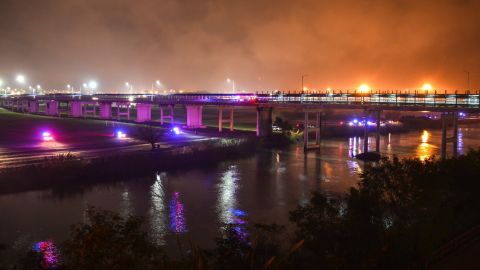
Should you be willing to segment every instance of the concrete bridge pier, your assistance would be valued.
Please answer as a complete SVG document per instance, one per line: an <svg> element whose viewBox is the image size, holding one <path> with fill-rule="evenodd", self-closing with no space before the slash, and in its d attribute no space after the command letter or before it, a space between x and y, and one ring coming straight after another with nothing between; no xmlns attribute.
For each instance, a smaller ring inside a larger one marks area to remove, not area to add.
<svg viewBox="0 0 480 270"><path fill-rule="evenodd" d="M256 129L256 133L257 137L266 137L271 135L272 133L272 114L273 108L269 107L257 107L257 114Z"/></svg>
<svg viewBox="0 0 480 270"><path fill-rule="evenodd" d="M83 116L86 117L89 115L87 114L91 114L91 116L95 118L96 116L96 102L83 102Z"/></svg>
<svg viewBox="0 0 480 270"><path fill-rule="evenodd" d="M34 100L30 100L29 102L28 100L28 112L31 113L38 113L39 109L39 106L38 101Z"/></svg>
<svg viewBox="0 0 480 270"><path fill-rule="evenodd" d="M377 111L376 112L376 141L375 148L377 153L380 153L380 127L381 111L379 110Z"/></svg>
<svg viewBox="0 0 480 270"><path fill-rule="evenodd" d="M160 115L160 121L161 125L163 125L165 121L165 119L170 119L170 124L173 125L174 123L174 105L168 105L167 108L169 108L170 113L169 115L165 115L164 112L164 107L161 105L159 105Z"/></svg>
<svg viewBox="0 0 480 270"><path fill-rule="evenodd" d="M227 108L223 107L219 107L219 121L218 125L219 129L219 132L222 132L223 128L223 123L225 122L229 123L229 130L232 131L234 130L234 119L233 106L232 106L228 108L230 111L230 115L229 120L223 120L223 110Z"/></svg>
<svg viewBox="0 0 480 270"><path fill-rule="evenodd" d="M82 115L82 102L80 101L71 101L70 103L69 101L70 112L70 116L73 117L81 117Z"/></svg>
<svg viewBox="0 0 480 270"><path fill-rule="evenodd" d="M316 116L315 123L316 124L312 125L309 119L309 114L313 112L306 111L305 110L304 129L304 150L307 151L313 149L319 149L320 147L321 133L321 112L314 112ZM309 141L309 133L311 132L315 132L315 143L311 144Z"/></svg>
<svg viewBox="0 0 480 270"><path fill-rule="evenodd" d="M46 107L46 114L50 116L58 116L59 114L59 107L58 109L59 102L55 100L51 100L47 102Z"/></svg>
<svg viewBox="0 0 480 270"><path fill-rule="evenodd" d="M103 119L111 119L112 117L112 104L108 102L104 102L100 103L100 117Z"/></svg>
<svg viewBox="0 0 480 270"><path fill-rule="evenodd" d="M452 156L457 158L458 154L458 117L457 112L452 112L454 113L441 113L442 129L441 154L441 159L445 159L447 156L446 151L447 153L447 143L452 143ZM449 117L452 122L452 137L448 137L447 134L448 123Z"/></svg>
<svg viewBox="0 0 480 270"><path fill-rule="evenodd" d="M187 128L199 128L204 127L202 124L202 112L203 106L199 105L187 105L185 106L186 110L186 115L187 119L186 120Z"/></svg>
<svg viewBox="0 0 480 270"><path fill-rule="evenodd" d="M28 112L28 100L22 100L21 105L21 111L24 112Z"/></svg>
<svg viewBox="0 0 480 270"><path fill-rule="evenodd" d="M136 106L136 111L137 115L136 122L146 122L151 121L151 104L145 103L137 103Z"/></svg>
<svg viewBox="0 0 480 270"><path fill-rule="evenodd" d="M121 120L122 115L123 116L126 116L128 121L129 119L130 121L130 103L126 102L125 103L121 102L117 102L116 105L116 112L117 120ZM122 111L122 109L126 109L126 111Z"/></svg>

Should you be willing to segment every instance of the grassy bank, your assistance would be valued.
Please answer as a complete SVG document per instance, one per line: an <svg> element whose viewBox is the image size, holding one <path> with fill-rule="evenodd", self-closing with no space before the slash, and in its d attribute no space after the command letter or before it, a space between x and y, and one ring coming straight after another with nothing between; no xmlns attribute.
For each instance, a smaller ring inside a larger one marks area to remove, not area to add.
<svg viewBox="0 0 480 270"><path fill-rule="evenodd" d="M151 151L90 159L84 159L69 155L60 155L45 159L40 163L28 166L1 169L0 174L0 194L55 188L72 188L90 185L96 183L109 182L125 180L135 177L150 176L155 172L173 171L196 168L206 168L214 166L223 161L247 156L253 152L256 146L255 141L244 139L222 139L218 140L193 143L191 145L170 149L166 151Z"/></svg>

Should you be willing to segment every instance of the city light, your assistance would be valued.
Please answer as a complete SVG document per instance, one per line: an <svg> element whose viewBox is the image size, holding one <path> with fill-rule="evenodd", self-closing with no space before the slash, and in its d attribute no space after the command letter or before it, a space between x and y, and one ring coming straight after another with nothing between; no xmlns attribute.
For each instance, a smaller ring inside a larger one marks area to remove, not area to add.
<svg viewBox="0 0 480 270"><path fill-rule="evenodd" d="M17 75L15 80L19 83L22 84L24 84L26 82L26 78L25 76L20 74L21 75Z"/></svg>
<svg viewBox="0 0 480 270"><path fill-rule="evenodd" d="M427 83L426 83L422 86L422 90L426 91L430 91L434 89L433 88L431 84Z"/></svg>
<svg viewBox="0 0 480 270"><path fill-rule="evenodd" d="M361 93L366 93L370 92L371 88L366 84L362 84L358 87L358 91Z"/></svg>
<svg viewBox="0 0 480 270"><path fill-rule="evenodd" d="M98 83L95 81L91 80L90 82L89 80L88 87L91 89L96 89L98 87Z"/></svg>

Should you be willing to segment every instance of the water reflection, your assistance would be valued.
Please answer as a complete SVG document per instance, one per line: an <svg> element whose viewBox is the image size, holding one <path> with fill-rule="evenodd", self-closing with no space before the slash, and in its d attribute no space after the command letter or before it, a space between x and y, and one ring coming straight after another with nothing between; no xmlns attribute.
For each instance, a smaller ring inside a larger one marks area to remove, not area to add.
<svg viewBox="0 0 480 270"><path fill-rule="evenodd" d="M237 167L233 165L229 166L227 171L224 172L217 187L218 187L219 197L218 201L217 210L219 214L220 224L229 224L233 227L237 234L242 237L246 237L246 232L243 226L246 224L245 217L248 215L245 211L238 209L237 192L239 188L238 181L239 179L238 174ZM278 154L276 158L279 158Z"/></svg>
<svg viewBox="0 0 480 270"><path fill-rule="evenodd" d="M431 136L430 132L426 131L428 130L423 130L423 131L420 137L421 142L416 149L416 156L422 161L435 154L435 146L429 143Z"/></svg>
<svg viewBox="0 0 480 270"><path fill-rule="evenodd" d="M170 228L173 232L178 233L183 233L187 231L184 210L184 206L181 202L179 198L179 192L174 192L174 193L170 202L170 215L171 219L170 224Z"/></svg>
<svg viewBox="0 0 480 270"><path fill-rule="evenodd" d="M151 207L150 212L151 218L152 234L159 244L164 244L164 237L167 232L167 226L165 220L167 216L165 207L166 201L164 185L163 183L166 177L166 174L156 174L156 180L152 186L150 191L151 195Z"/></svg>
<svg viewBox="0 0 480 270"><path fill-rule="evenodd" d="M46 241L42 241L38 242L33 246L32 250L37 252L37 253L41 254L42 262L41 260L42 268L47 269L53 269L57 267L59 262L59 260L58 251L52 240L48 240Z"/></svg>
<svg viewBox="0 0 480 270"><path fill-rule="evenodd" d="M125 186L123 191L121 195L122 199L121 198L122 205L121 210L122 208L122 216L126 217L131 215L132 213L132 205L130 195L128 190L126 186Z"/></svg>
<svg viewBox="0 0 480 270"><path fill-rule="evenodd" d="M359 154L362 153L362 149L363 145L360 141L360 137L350 137L349 140L349 149L350 157L354 157Z"/></svg>
<svg viewBox="0 0 480 270"><path fill-rule="evenodd" d="M459 128L458 131L458 143L457 147L459 155L460 154L464 154L463 143L464 145L463 140L464 142L463 137L464 137L462 128Z"/></svg>

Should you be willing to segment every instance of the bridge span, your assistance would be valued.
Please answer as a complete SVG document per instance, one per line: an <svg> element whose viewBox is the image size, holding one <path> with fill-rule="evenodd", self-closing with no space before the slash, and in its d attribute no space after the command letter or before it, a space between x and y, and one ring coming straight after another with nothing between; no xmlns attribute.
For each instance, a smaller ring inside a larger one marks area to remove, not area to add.
<svg viewBox="0 0 480 270"><path fill-rule="evenodd" d="M152 122L151 111L153 105L158 105L160 112L160 124L165 124L167 119L170 124L174 124L174 106L184 106L186 111L186 128L199 128L204 127L202 120L202 110L204 106L213 106L218 108L218 129L222 133L224 123L228 123L230 131L234 131L234 107L251 107L255 109L257 114L256 125L256 134L260 137L272 135L272 110L292 109L301 110L305 112L304 129L304 150L320 148L320 131L322 119L322 109L350 109L363 110L365 117L374 116L376 120L376 151L379 152L380 138L379 132L381 112L386 110L407 111L433 111L441 113L442 127L442 137L441 154L442 158L446 158L447 143L452 143L453 156L457 156L458 134L458 125L457 121L459 112L480 113L480 102L479 93L450 94L426 93L408 93L400 91L394 91L371 93L346 92L334 93L296 94L278 92L269 94L257 93L222 94L205 93L158 95L132 94L103 94L87 95L69 94L4 96L1 100L1 106L15 111L54 116L62 115L60 108L63 103L67 109L67 116L74 117L97 117L101 119L113 119L112 111L115 107L116 120L126 119L130 120L132 107L136 110L136 122ZM364 152L368 152L368 126L364 124ZM451 137L447 136L448 120L453 128ZM310 133L315 133L315 139L312 143L309 137ZM224 120L224 110L230 115ZM313 114L313 121L309 117ZM97 107L99 112L97 116Z"/></svg>

